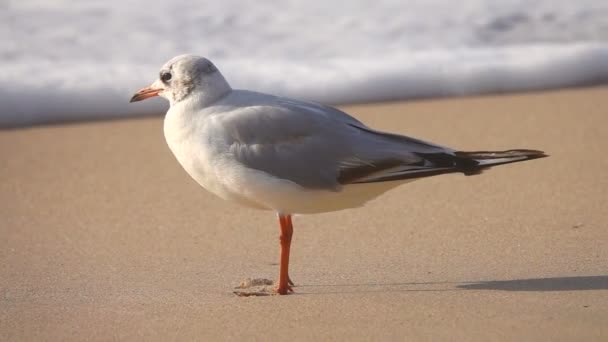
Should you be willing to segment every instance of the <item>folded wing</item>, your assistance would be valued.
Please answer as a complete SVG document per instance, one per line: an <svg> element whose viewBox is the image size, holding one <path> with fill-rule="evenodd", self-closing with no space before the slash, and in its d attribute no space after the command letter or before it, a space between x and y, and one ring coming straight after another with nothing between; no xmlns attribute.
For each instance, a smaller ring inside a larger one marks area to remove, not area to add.
<svg viewBox="0 0 608 342"><path fill-rule="evenodd" d="M446 147L405 136L373 130L347 114L333 108L302 101L273 98L263 103L253 103L223 114L220 121L228 139L229 149L235 159L246 167L265 172L275 177L291 181L307 189L323 189L338 192L342 186L349 184L404 180L460 171L465 174L475 174L490 166L529 159L538 158L543 152L528 150L516 150L497 152L458 152Z"/></svg>

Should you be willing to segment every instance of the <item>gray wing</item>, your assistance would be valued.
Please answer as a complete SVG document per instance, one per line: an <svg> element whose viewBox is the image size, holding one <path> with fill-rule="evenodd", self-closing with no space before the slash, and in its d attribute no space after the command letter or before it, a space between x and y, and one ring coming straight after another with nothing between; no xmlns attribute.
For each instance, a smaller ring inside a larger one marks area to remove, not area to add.
<svg viewBox="0 0 608 342"><path fill-rule="evenodd" d="M449 166L436 162L444 156L453 158L453 150L437 145L404 136L376 131L369 128L347 114L336 109L312 103L275 97L261 104L241 105L226 113L221 114L221 123L228 139L229 151L236 160L247 167L265 172L274 176L291 181L309 189L339 190L342 185L351 183L374 182L404 178L409 174L418 177L424 176L423 172L444 170Z"/></svg>

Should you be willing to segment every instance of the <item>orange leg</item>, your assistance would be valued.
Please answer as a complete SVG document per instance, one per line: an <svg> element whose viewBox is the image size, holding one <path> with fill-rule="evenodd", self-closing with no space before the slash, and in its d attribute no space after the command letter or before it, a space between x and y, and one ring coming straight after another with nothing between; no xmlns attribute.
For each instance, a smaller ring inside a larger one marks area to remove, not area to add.
<svg viewBox="0 0 608 342"><path fill-rule="evenodd" d="M291 215L288 215L287 218L288 223L291 228L291 236L293 233L293 228ZM295 285L291 279L290 280L289 273L288 272L288 277L287 275L288 280L288 284L292 286L296 286ZM291 242L291 237L290 240Z"/></svg>
<svg viewBox="0 0 608 342"><path fill-rule="evenodd" d="M293 227L290 215L285 215L279 214L279 219L281 231L280 238L281 253L280 260L280 268L278 285L275 289L276 292L283 295L293 291L290 285L290 281L288 273L290 246L293 233Z"/></svg>

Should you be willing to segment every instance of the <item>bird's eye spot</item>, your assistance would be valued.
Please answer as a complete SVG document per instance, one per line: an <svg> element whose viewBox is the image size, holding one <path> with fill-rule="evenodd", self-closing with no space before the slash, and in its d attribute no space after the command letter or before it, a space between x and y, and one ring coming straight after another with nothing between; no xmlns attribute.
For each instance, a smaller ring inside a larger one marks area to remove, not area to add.
<svg viewBox="0 0 608 342"><path fill-rule="evenodd" d="M172 76L171 73L168 72L164 72L163 74L162 72L160 77L163 82L167 82L167 81L171 80Z"/></svg>

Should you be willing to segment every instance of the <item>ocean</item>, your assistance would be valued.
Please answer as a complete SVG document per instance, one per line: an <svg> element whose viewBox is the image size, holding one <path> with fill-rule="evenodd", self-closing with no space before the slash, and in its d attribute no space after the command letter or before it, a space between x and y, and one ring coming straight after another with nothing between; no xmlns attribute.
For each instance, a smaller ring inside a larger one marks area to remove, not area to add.
<svg viewBox="0 0 608 342"><path fill-rule="evenodd" d="M4 68L0 80L0 127L12 127L65 121L111 118L164 113L169 104L159 98L135 104L128 103L132 94L155 79L162 64L175 55L189 53L206 56L214 62L234 88L241 88L333 104L539 90L608 83L608 0L471 0L451 1L445 0L257 1L235 0L211 1L171 1L151 0L123 1L11 0L0 3L0 61Z"/></svg>

